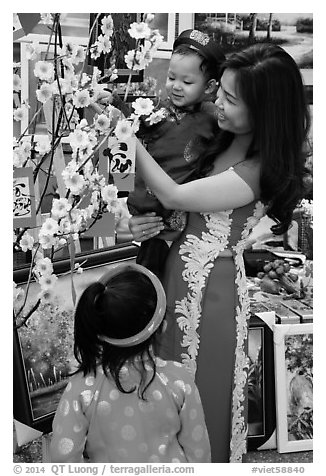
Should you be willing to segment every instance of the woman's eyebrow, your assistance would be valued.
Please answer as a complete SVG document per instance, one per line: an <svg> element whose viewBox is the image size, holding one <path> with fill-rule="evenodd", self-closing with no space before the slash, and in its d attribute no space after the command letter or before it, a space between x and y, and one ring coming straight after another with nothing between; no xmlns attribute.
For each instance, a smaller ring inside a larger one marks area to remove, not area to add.
<svg viewBox="0 0 326 476"><path fill-rule="evenodd" d="M235 100L239 99L231 93L225 89L222 83L223 82L220 82L220 86L223 90L225 93L226 94Z"/></svg>

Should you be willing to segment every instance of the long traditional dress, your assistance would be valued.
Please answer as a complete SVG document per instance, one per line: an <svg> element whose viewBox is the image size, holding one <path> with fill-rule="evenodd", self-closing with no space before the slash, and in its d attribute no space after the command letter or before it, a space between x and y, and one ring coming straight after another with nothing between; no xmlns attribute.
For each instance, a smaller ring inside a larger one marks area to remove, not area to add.
<svg viewBox="0 0 326 476"><path fill-rule="evenodd" d="M237 209L214 213L190 213L187 226L179 240L172 245L166 264L164 281L167 297L167 327L162 336L161 356L184 362L190 371L195 374L196 382L201 395L212 451L212 462L241 462L246 449L247 425L247 416L246 385L248 364L247 345L249 309L243 255L249 233L264 214L264 208L259 199L259 164L251 160L247 160L231 168L250 186L256 197L252 203ZM213 173L219 173L225 170L217 164Z"/></svg>

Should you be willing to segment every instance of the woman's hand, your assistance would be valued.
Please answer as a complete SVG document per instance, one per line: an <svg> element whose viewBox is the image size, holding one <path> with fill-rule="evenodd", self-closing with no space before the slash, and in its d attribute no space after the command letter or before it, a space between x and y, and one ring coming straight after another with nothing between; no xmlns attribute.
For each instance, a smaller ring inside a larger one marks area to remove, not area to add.
<svg viewBox="0 0 326 476"><path fill-rule="evenodd" d="M145 241L158 235L164 228L162 217L156 216L155 212L151 212L143 215L133 216L129 219L129 229L133 236L134 241L141 242Z"/></svg>

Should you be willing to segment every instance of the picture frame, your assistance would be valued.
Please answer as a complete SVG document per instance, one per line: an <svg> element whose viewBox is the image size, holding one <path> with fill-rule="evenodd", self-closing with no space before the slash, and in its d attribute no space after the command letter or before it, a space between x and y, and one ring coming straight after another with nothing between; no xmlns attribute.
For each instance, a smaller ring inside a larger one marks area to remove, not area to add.
<svg viewBox="0 0 326 476"><path fill-rule="evenodd" d="M13 337L13 405L14 419L25 427L30 428L31 440L35 434L35 430L46 434L52 431L52 421L62 393L68 381L68 376L76 367L76 362L73 355L73 319L74 309L70 289L70 259L54 261L54 271L58 276L54 301L48 304L41 305L27 321L27 325L19 328L14 328ZM112 266L117 266L122 262L134 262L138 248L137 244L127 243L109 248L91 252L78 256L76 260L84 269L83 273L74 275L74 284L77 300L86 286L97 279ZM14 282L23 287L28 279L29 268L25 265L14 270ZM39 291L39 286L35 281L30 284L30 290L26 307L31 306L35 301L35 297ZM26 442L26 433L24 437Z"/></svg>
<svg viewBox="0 0 326 476"><path fill-rule="evenodd" d="M276 389L277 444L278 453L313 450L313 323L288 324L276 324L274 328L275 383Z"/></svg>
<svg viewBox="0 0 326 476"><path fill-rule="evenodd" d="M247 447L249 451L276 448L276 422L275 399L274 359L273 330L272 324L274 319L273 313L269 312L252 313L249 323L248 344L248 354L250 362L248 376L248 430Z"/></svg>
<svg viewBox="0 0 326 476"><path fill-rule="evenodd" d="M154 19L151 23L151 28L159 30L161 35L164 37L164 41L160 45L158 49L154 54L154 58L169 59L173 48L173 44L175 40L179 33L176 29L179 21L180 14L176 13L155 13Z"/></svg>
<svg viewBox="0 0 326 476"><path fill-rule="evenodd" d="M117 71L117 78L113 83L126 83L128 82L131 70L127 68L124 60L124 56L128 51L133 49L136 43L134 39L129 36L128 31L131 23L141 21L143 14L141 13L111 13L114 24L115 34L112 38L112 48L111 52L105 55L101 55L99 59L92 59L90 54L88 58L88 72L89 74L94 66L98 67L103 75L110 66L110 59L112 56L112 51L115 56L115 63ZM95 42L97 38L101 33L100 27L102 18L110 13L101 13L93 30L91 37L91 44ZM134 70L131 75L130 82L142 82L144 78L144 70ZM89 29L91 29L98 13L89 13Z"/></svg>

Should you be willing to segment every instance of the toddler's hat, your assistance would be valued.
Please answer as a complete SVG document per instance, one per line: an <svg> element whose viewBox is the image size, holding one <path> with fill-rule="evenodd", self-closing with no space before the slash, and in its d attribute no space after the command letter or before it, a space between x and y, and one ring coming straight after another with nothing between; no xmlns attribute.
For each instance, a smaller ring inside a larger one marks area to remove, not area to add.
<svg viewBox="0 0 326 476"><path fill-rule="evenodd" d="M226 60L225 56L216 42L211 39L208 34L194 29L190 29L182 32L176 39L173 45L173 50L180 45L187 45L191 48L197 51L209 61L212 61L216 63L218 67Z"/></svg>

